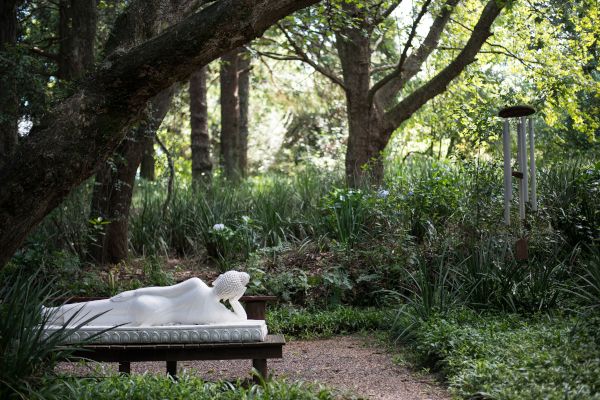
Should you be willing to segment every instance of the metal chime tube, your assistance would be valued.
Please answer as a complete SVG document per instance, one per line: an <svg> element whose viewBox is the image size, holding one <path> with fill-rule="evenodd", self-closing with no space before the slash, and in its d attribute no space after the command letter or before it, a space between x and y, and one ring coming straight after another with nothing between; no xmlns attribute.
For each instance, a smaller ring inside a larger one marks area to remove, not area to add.
<svg viewBox="0 0 600 400"><path fill-rule="evenodd" d="M531 193L530 200L531 204L531 208L533 211L537 211L537 195L536 191L537 187L536 174L536 169L534 149L535 149L534 140L534 127L533 118L530 117L528 120L529 130L529 143L530 167L531 183L530 187Z"/></svg>
<svg viewBox="0 0 600 400"><path fill-rule="evenodd" d="M523 174L523 180L522 178L523 186L524 198L525 202L529 202L528 165L527 137L526 130L526 117L521 117L520 119L522 147L522 164L520 164L521 170Z"/></svg>
<svg viewBox="0 0 600 400"><path fill-rule="evenodd" d="M525 177L523 157L525 150L523 142L523 121L519 120L517 127L517 159L520 171L522 175L519 181L518 189L519 203L519 214L521 220L525 219L525 187L524 185Z"/></svg>
<svg viewBox="0 0 600 400"><path fill-rule="evenodd" d="M503 149L504 171L504 220L506 225L510 225L510 204L512 196L511 159L511 149L510 126L508 119L504 119L503 136Z"/></svg>

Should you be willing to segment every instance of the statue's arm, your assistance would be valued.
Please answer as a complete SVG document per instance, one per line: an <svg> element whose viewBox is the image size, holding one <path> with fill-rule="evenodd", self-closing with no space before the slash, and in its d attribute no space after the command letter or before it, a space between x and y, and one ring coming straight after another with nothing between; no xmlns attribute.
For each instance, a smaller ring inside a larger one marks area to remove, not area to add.
<svg viewBox="0 0 600 400"><path fill-rule="evenodd" d="M247 320L247 315L245 310L239 301L239 297L232 299L229 300L229 302L232 307L234 313L239 319L243 320Z"/></svg>
<svg viewBox="0 0 600 400"><path fill-rule="evenodd" d="M199 278L192 278L174 285L162 287L147 287L123 292L111 298L111 301L116 302L125 301L131 298L146 295L150 295L166 297L176 297L181 295L198 285L203 283Z"/></svg>

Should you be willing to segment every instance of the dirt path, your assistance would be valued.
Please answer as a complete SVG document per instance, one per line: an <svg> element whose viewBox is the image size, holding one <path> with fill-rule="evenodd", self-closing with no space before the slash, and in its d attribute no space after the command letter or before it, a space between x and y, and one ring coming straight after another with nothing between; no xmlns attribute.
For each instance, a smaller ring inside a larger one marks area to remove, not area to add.
<svg viewBox="0 0 600 400"><path fill-rule="evenodd" d="M277 360L269 360L270 373L291 380L300 380L321 383L345 393L356 395L361 398L382 400L449 399L448 393L429 376L413 372L405 367L395 365L392 361L392 356L380 347L370 344L371 340L368 336L346 336L323 340L291 341L284 346L284 358ZM238 361L198 361L182 362L178 363L180 373L185 370L210 380L242 378L248 376L250 361L240 360ZM132 363L132 373L140 373L145 371L164 373L165 363L149 362L147 363ZM69 370L79 375L89 373L89 369L81 365L62 364L59 368L63 371ZM104 365L108 371L116 371L116 364Z"/></svg>

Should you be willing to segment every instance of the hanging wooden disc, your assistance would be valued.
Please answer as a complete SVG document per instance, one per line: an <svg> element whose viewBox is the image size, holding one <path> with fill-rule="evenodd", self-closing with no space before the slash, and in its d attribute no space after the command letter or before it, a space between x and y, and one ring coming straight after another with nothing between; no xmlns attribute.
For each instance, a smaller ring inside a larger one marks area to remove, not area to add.
<svg viewBox="0 0 600 400"><path fill-rule="evenodd" d="M523 261L528 259L528 239L526 238L521 238L516 241L516 260L519 261Z"/></svg>
<svg viewBox="0 0 600 400"><path fill-rule="evenodd" d="M504 118L519 117L531 115L536 112L534 108L528 105L517 105L515 106L507 107L500 110L498 114L500 117Z"/></svg>

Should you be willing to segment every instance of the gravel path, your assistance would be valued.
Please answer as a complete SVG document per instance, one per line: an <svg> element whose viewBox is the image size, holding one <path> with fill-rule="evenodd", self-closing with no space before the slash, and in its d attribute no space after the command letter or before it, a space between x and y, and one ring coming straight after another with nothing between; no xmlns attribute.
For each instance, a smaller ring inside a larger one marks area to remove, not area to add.
<svg viewBox="0 0 600 400"><path fill-rule="evenodd" d="M271 374L291 380L300 380L321 383L345 393L367 399L388 400L429 399L434 400L451 398L447 392L429 376L411 371L405 367L396 365L392 361L392 356L383 348L370 344L371 340L368 336L345 336L324 340L292 341L285 344L283 359L269 360L269 370ZM246 360L224 361L198 361L182 362L178 364L180 373L185 369L208 380L232 379L247 377L252 363ZM153 362L131 364L132 373L141 373L145 371L164 373L165 363ZM77 364L60 364L59 369L65 372L69 371L79 375L85 375L90 373L89 367ZM101 367L108 371L116 371L116 364L106 364Z"/></svg>

